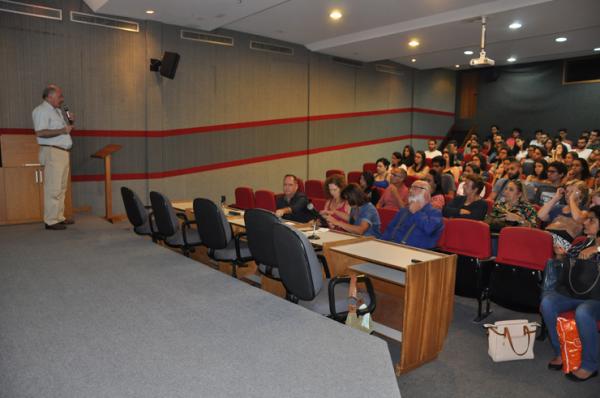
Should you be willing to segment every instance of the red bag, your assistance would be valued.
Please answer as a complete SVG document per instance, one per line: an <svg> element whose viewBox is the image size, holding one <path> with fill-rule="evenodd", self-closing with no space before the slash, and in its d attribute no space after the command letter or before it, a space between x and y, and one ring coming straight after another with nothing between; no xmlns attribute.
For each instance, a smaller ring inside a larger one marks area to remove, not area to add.
<svg viewBox="0 0 600 398"><path fill-rule="evenodd" d="M566 374L578 369L580 368L581 362L582 349L575 319L569 319L559 316L557 319L557 330L560 346L563 365L563 372Z"/></svg>

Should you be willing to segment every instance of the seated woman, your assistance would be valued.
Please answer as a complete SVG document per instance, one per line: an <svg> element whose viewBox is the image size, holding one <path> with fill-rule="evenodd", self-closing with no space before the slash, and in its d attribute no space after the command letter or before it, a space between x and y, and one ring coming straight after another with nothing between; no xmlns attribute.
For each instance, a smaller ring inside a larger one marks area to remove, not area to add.
<svg viewBox="0 0 600 398"><path fill-rule="evenodd" d="M330 176L325 181L324 186L325 195L327 199L324 209L319 213L325 217L329 217L329 216L341 221L347 220L350 212L350 207L347 201L341 198L341 192L346 186L345 178L341 175L336 174ZM336 227L332 225L328 225L329 228L336 229Z"/></svg>
<svg viewBox="0 0 600 398"><path fill-rule="evenodd" d="M575 180L567 184L565 188L559 188L551 199L542 206L538 213L539 220L550 223L544 229L553 235L554 243L555 246L568 247L575 237L580 235L583 227L581 222L583 219L581 209L585 208L588 202L589 192L585 182ZM567 204L560 203L564 197Z"/></svg>
<svg viewBox="0 0 600 398"><path fill-rule="evenodd" d="M488 171L487 170L487 160L485 156L480 154L477 154L472 156L471 163L472 163L478 167L479 167L481 171L481 175L485 182L490 180L490 175Z"/></svg>
<svg viewBox="0 0 600 398"><path fill-rule="evenodd" d="M594 206L586 214L584 222L584 232L587 237L582 243L572 246L567 251L557 248L557 258L563 257L563 267L562 277L555 290L544 295L541 304L541 313L548 330L550 340L555 356L548 364L548 368L552 370L562 370L562 361L559 341L556 329L558 315L563 312L575 310L575 318L581 342L581 366L566 376L573 381L584 381L596 376L598 372L598 349L599 339L596 322L600 320L600 290L597 276L598 270L582 269L583 266L597 265L600 260L598 241L598 236L600 229L600 206ZM591 260L576 267L572 268L575 263L576 259ZM589 295L577 294L591 287Z"/></svg>
<svg viewBox="0 0 600 398"><path fill-rule="evenodd" d="M523 226L532 227L536 225L536 211L526 199L524 195L524 188L521 180L510 180L507 185L504 191L504 201L496 201L490 215L486 218L486 222L490 223L492 232L498 232L504 226Z"/></svg>
<svg viewBox="0 0 600 398"><path fill-rule="evenodd" d="M363 190L368 199L373 205L377 204L380 198L379 192L374 186L374 178L371 172L366 171L362 173L359 181L359 185Z"/></svg>
<svg viewBox="0 0 600 398"><path fill-rule="evenodd" d="M431 188L431 206L437 209L442 210L445 204L445 200L442 189L441 174L434 170L429 170L428 174L422 179L428 182Z"/></svg>
<svg viewBox="0 0 600 398"><path fill-rule="evenodd" d="M393 152L391 158L390 164L388 168L388 174L394 168L401 167L406 170L408 166L403 165L402 160L402 154L399 152Z"/></svg>
<svg viewBox="0 0 600 398"><path fill-rule="evenodd" d="M408 168L407 172L408 176L413 176L419 179L423 178L429 173L429 168L426 164L426 159L424 151L417 151L414 158L414 163Z"/></svg>
<svg viewBox="0 0 600 398"><path fill-rule="evenodd" d="M404 181L407 175L405 170L399 167L392 169L390 173L391 178L390 185L387 187L376 206L378 208L398 209L406 206L407 203L409 190L404 183Z"/></svg>
<svg viewBox="0 0 600 398"><path fill-rule="evenodd" d="M412 146L408 145L406 145L403 150L402 157L402 165L406 166L406 168L412 166L414 162L415 152Z"/></svg>
<svg viewBox="0 0 600 398"><path fill-rule="evenodd" d="M547 183L547 179L548 177L547 172L548 164L546 160L542 159L537 159L534 164L534 173L526 177L526 182L539 183Z"/></svg>
<svg viewBox="0 0 600 398"><path fill-rule="evenodd" d="M442 172L444 173L451 174L454 178L455 182L459 180L461 172L461 168L455 165L455 154L450 153L446 148L443 153L444 165Z"/></svg>
<svg viewBox="0 0 600 398"><path fill-rule="evenodd" d="M389 180L388 169L390 162L385 158L379 158L376 162L376 173L374 176L374 186L376 187L386 189L389 184Z"/></svg>
<svg viewBox="0 0 600 398"><path fill-rule="evenodd" d="M451 218L464 218L476 220L484 220L487 212L487 203L480 198L481 191L486 187L481 176L474 174L467 174L463 184L464 196L457 196L443 208L442 213L444 217Z"/></svg>
<svg viewBox="0 0 600 398"><path fill-rule="evenodd" d="M463 173L461 177L462 181L459 183L456 194L458 196L465 196L464 189L465 183L467 175L476 175L481 177L481 171L478 166L477 166L472 163L468 163L465 167L465 171ZM484 199L486 191L485 183L484 181L484 186L480 193L480 197ZM482 179L483 182L483 176Z"/></svg>
<svg viewBox="0 0 600 398"><path fill-rule="evenodd" d="M380 220L378 212L373 204L368 201L366 196L361 188L356 184L350 184L345 187L341 193L342 199L346 200L351 207L351 211L346 220L341 221L331 216L326 217L328 223L345 231L352 233L361 235L379 237L380 235Z"/></svg>

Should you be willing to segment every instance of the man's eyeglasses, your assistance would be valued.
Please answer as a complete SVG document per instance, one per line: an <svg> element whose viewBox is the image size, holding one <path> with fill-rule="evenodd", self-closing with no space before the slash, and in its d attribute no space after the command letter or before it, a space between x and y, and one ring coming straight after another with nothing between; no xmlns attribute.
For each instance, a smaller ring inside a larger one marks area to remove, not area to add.
<svg viewBox="0 0 600 398"><path fill-rule="evenodd" d="M416 185L413 185L409 188L412 189L416 188L418 189L427 190L428 188L421 186Z"/></svg>

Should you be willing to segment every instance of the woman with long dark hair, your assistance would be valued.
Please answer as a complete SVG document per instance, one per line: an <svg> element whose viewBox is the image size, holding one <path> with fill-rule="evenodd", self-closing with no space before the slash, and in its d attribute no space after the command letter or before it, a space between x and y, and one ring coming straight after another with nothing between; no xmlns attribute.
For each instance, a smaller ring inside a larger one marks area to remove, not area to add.
<svg viewBox="0 0 600 398"><path fill-rule="evenodd" d="M414 162L415 152L414 148L410 145L406 145L403 150L402 157L402 164L406 166L407 168L413 165Z"/></svg>
<svg viewBox="0 0 600 398"><path fill-rule="evenodd" d="M414 163L408 168L407 172L408 176L412 176L416 177L420 179L424 178L429 172L429 168L426 164L425 158L426 159L424 151L420 150L415 153L414 159Z"/></svg>

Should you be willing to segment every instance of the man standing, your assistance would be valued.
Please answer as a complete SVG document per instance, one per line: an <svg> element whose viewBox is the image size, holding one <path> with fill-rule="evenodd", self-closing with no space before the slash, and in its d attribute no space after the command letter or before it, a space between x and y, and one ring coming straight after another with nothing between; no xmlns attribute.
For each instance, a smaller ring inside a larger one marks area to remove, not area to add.
<svg viewBox="0 0 600 398"><path fill-rule="evenodd" d="M431 197L431 187L426 181L418 180L413 183L409 191L408 206L401 209L390 223L383 234L382 239L411 246L425 249L429 249L435 247L443 231L443 220L441 211L432 207L430 203Z"/></svg>
<svg viewBox="0 0 600 398"><path fill-rule="evenodd" d="M277 209L275 213L279 217L289 220L304 223L313 219L314 217L307 208L309 202L308 199L304 193L298 191L298 184L296 176L288 174L284 177L283 186L283 195L277 199L276 204Z"/></svg>
<svg viewBox="0 0 600 398"><path fill-rule="evenodd" d="M34 128L40 148L39 156L41 165L44 166L44 216L45 228L51 230L66 230L66 225L73 224L72 220L65 219L64 214L65 198L67 187L70 166L69 153L73 144L70 133L74 127L66 121L61 109L64 99L61 89L55 85L48 85L43 92L43 102L33 110L32 115Z"/></svg>

